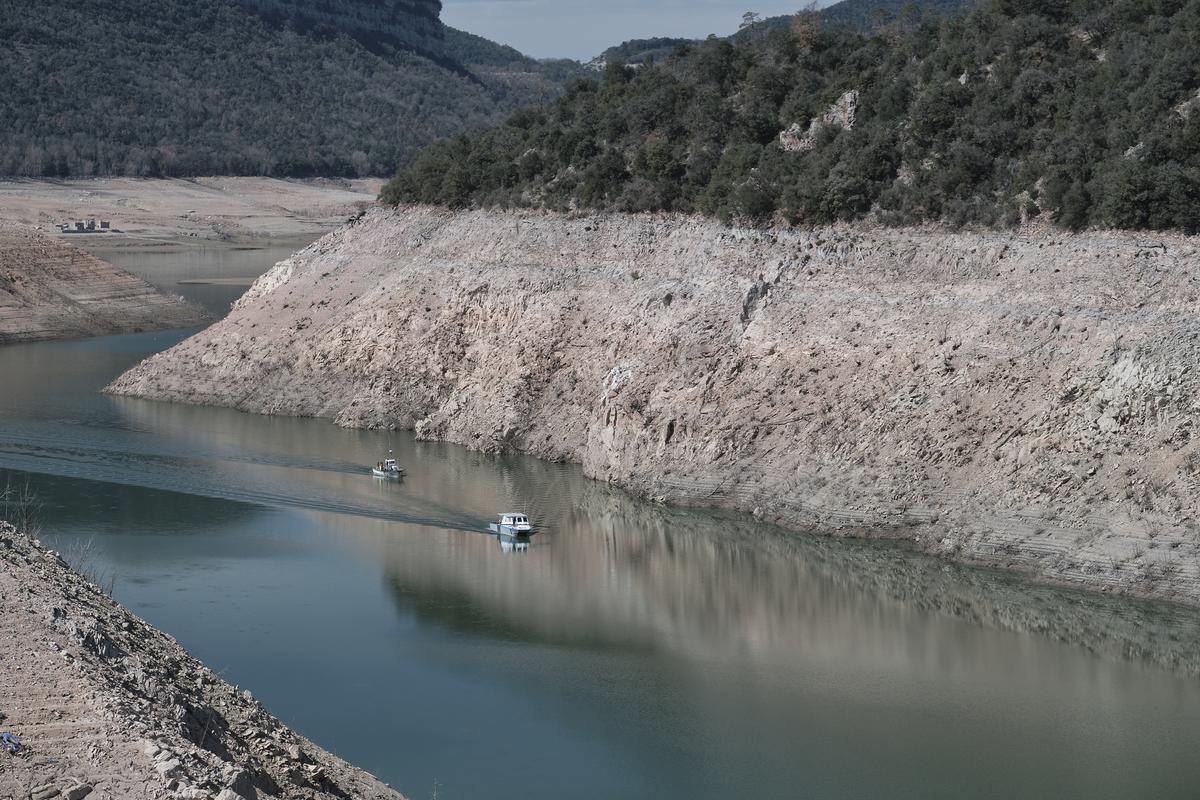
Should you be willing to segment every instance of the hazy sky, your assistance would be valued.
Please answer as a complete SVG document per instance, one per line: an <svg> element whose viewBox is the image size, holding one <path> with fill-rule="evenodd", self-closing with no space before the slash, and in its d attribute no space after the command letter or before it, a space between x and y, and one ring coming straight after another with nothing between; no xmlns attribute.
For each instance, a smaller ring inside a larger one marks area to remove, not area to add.
<svg viewBox="0 0 1200 800"><path fill-rule="evenodd" d="M792 13L807 4L807 0L443 0L443 21L449 25L514 47L529 55L537 57L567 57L585 60L597 55L607 48L629 39L662 36L701 38L711 33L728 34L736 30L745 11L755 11L766 17ZM831 0L819 3L828 6Z"/></svg>

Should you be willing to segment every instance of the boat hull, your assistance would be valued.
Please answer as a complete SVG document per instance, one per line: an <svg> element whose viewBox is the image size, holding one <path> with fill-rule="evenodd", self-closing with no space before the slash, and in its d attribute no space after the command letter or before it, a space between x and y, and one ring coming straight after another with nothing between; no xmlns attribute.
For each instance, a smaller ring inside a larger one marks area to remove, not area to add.
<svg viewBox="0 0 1200 800"><path fill-rule="evenodd" d="M376 478L397 480L404 476L404 471L391 471L375 469L373 467L372 473Z"/></svg>
<svg viewBox="0 0 1200 800"><path fill-rule="evenodd" d="M535 531L530 527L518 527L493 523L488 526L490 531L497 534L516 537L521 536L531 536Z"/></svg>

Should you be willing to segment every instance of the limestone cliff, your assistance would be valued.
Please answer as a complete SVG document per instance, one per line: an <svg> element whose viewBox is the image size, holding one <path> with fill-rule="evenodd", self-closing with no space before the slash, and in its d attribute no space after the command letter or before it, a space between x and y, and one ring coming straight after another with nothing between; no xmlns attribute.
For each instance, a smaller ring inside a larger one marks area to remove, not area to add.
<svg viewBox="0 0 1200 800"><path fill-rule="evenodd" d="M514 448L548 458L580 461L589 475L666 502L730 507L790 526L823 533L905 537L940 555L1017 569L1049 581L1200 603L1200 530L1197 525L1200 324L1194 316L1199 241L1183 237L975 233L837 228L805 232L732 230L694 218L581 216L409 209L375 211L275 267L238 303L228 320L123 375L111 390L142 397L227 405L255 412L326 416L348 426L413 427L420 435L492 450Z"/></svg>
<svg viewBox="0 0 1200 800"><path fill-rule="evenodd" d="M189 304L166 296L144 281L88 254L29 229L0 226L0 345L16 342L77 337L196 325L204 321L203 312Z"/></svg>

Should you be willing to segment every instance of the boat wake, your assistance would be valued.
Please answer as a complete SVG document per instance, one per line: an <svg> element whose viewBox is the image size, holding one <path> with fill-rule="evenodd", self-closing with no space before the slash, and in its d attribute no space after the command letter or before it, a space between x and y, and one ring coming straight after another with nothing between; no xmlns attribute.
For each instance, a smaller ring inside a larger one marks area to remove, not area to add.
<svg viewBox="0 0 1200 800"><path fill-rule="evenodd" d="M0 424L0 470L139 487L282 509L293 509L355 516L456 531L480 531L479 519L439 504L414 492L405 491L403 484L380 485L356 462L334 458L323 461L311 457L249 449L235 451L214 447L171 448L171 442L158 436L127 430L70 425L35 424L16 429Z"/></svg>

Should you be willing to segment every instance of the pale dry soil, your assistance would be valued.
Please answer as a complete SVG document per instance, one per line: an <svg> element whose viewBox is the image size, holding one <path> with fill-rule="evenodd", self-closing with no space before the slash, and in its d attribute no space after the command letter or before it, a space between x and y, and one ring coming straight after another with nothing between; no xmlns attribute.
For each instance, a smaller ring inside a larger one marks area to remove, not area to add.
<svg viewBox="0 0 1200 800"><path fill-rule="evenodd" d="M110 390L131 396L230 406L258 413L321 416L351 427L411 428L423 437L580 462L587 474L661 502L729 507L812 533L905 538L932 554L1018 570L1042 581L1200 604L1200 267L1200 240L1182 236L1044 231L966 233L838 227L803 231L732 230L703 219L654 216L560 216L538 213L464 212L412 207L372 211L275 267L255 284L226 320L123 375Z"/></svg>
<svg viewBox="0 0 1200 800"><path fill-rule="evenodd" d="M85 247L93 245L173 243L177 241L255 243L275 241L312 240L374 203L383 182L378 179L340 180L289 180L249 177L216 177L188 179L150 179L114 178L57 181L39 180L0 180L0 220L33 227ZM121 233L61 235L57 224L86 219L107 220Z"/></svg>
<svg viewBox="0 0 1200 800"><path fill-rule="evenodd" d="M261 798L403 800L397 792L297 735L271 716L248 692L240 692L189 655L173 639L140 620L62 562L59 556L0 522L0 730L16 734L23 748L15 757L0 749L0 798L16 800L141 800L146 799L232 800Z"/></svg>
<svg viewBox="0 0 1200 800"><path fill-rule="evenodd" d="M199 325L206 319L203 311L177 297L169 297L146 282L65 242L27 227L0 222L0 345L18 342L82 337Z"/></svg>

